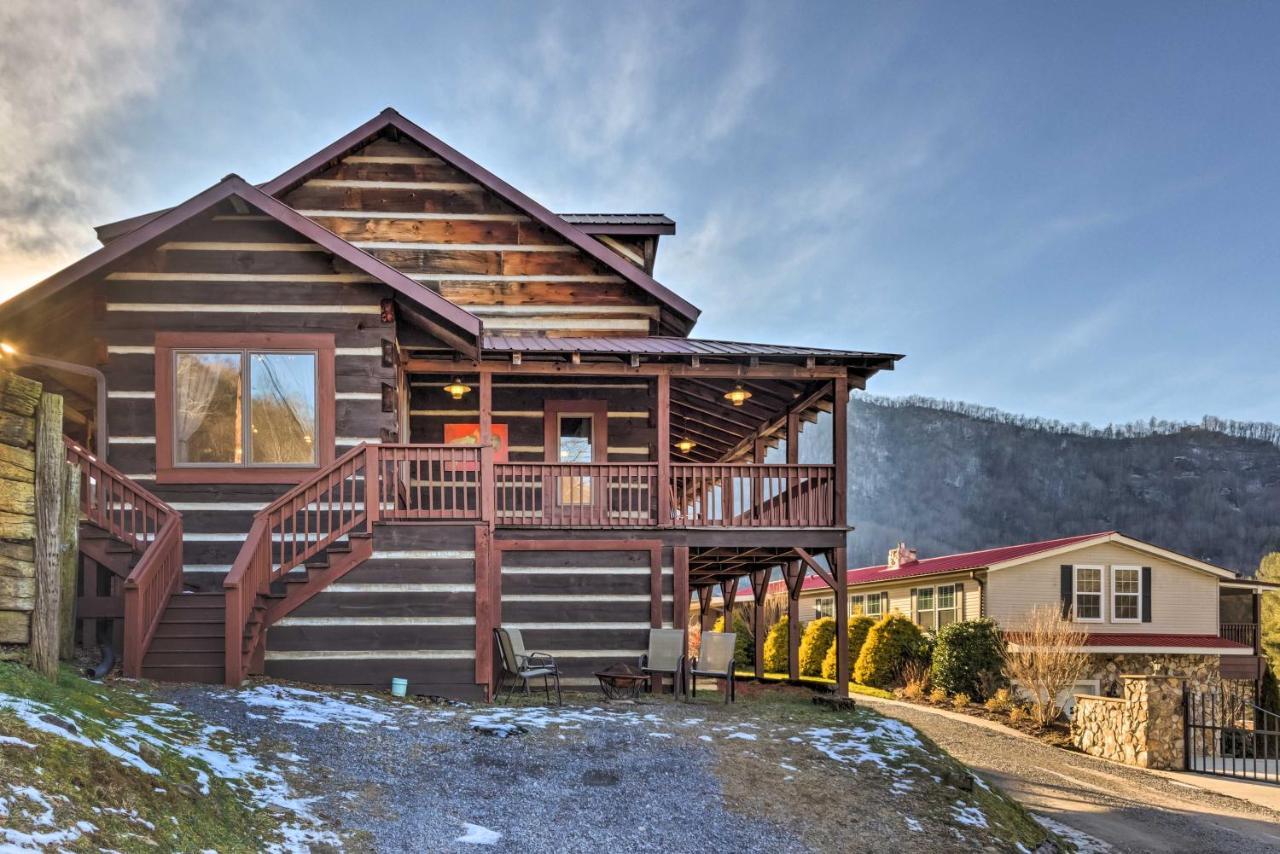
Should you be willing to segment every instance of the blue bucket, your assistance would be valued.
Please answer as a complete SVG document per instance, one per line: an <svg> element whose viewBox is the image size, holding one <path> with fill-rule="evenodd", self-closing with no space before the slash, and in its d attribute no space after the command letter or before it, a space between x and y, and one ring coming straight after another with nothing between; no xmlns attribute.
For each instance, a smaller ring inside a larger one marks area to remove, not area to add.
<svg viewBox="0 0 1280 854"><path fill-rule="evenodd" d="M405 697L407 693L408 681L406 678L392 678L391 685L391 692L394 697Z"/></svg>

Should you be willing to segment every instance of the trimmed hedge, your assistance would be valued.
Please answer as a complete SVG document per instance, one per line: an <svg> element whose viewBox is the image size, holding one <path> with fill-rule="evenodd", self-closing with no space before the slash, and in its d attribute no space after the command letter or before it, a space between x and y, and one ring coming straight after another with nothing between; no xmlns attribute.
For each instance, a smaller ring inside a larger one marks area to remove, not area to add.
<svg viewBox="0 0 1280 854"><path fill-rule="evenodd" d="M849 618L848 633L848 641L849 659L851 672L857 661L870 629L875 623L874 619L865 615L858 615ZM822 677L829 679L836 679L837 649L836 643L832 643L822 663Z"/></svg>
<svg viewBox="0 0 1280 854"><path fill-rule="evenodd" d="M735 613L733 624L735 635L735 642L734 663L737 668L754 668L755 653L754 638L749 625L741 613ZM719 632L724 632L724 617L723 615L715 621L712 631Z"/></svg>
<svg viewBox="0 0 1280 854"><path fill-rule="evenodd" d="M786 614L770 628L765 640L764 657L764 666L766 671L786 673L788 669L789 618Z"/></svg>
<svg viewBox="0 0 1280 854"><path fill-rule="evenodd" d="M993 692L1007 683L1003 675L1003 658L1004 642L997 624L989 618L951 623L942 627L937 633L931 668L932 683L953 694L965 694L983 701Z"/></svg>
<svg viewBox="0 0 1280 854"><path fill-rule="evenodd" d="M823 617L810 622L805 627L799 648L800 668L800 676L822 676L822 664L828 649L832 647L836 632L836 623L833 618Z"/></svg>
<svg viewBox="0 0 1280 854"><path fill-rule="evenodd" d="M925 660L928 654L928 646L919 628L906 616L896 612L885 616L872 626L862 647L854 671L854 681L864 685L888 689L897 681L904 665L910 660Z"/></svg>

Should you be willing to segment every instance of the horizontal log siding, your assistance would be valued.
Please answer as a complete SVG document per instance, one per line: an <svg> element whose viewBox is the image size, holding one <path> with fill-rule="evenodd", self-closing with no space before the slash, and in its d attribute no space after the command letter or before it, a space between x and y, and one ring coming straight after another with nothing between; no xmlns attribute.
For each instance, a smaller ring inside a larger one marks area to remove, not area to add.
<svg viewBox="0 0 1280 854"><path fill-rule="evenodd" d="M267 632L266 674L274 677L337 685L388 687L393 676L410 679L410 692L468 698L480 694L474 681L475 599L474 527L470 526L424 526L382 525L375 527L372 557L298 608Z"/></svg>
<svg viewBox="0 0 1280 854"><path fill-rule="evenodd" d="M379 138L286 194L284 201L329 229L482 318L490 330L513 334L554 335L644 335L657 326L655 301L608 268L416 144ZM610 307L609 313L589 311L592 307Z"/></svg>
<svg viewBox="0 0 1280 854"><path fill-rule="evenodd" d="M168 485L154 483L156 418L154 336L156 332L331 332L335 337L335 402L319 401L335 407L336 455L346 451L353 439L379 440L384 429L395 430L396 414L381 412L381 385L396 383L395 369L382 367L382 340L395 338L395 326L381 324L377 306L389 294L385 286L358 281L329 281L337 275L330 256L275 221L218 217L231 213L228 208L183 225L154 248L135 252L91 288L74 290L96 295L95 330L105 348L109 422L112 438L106 460L183 510L185 581L193 590L219 590L222 576L236 556L255 511L282 493L287 485L207 484ZM288 313L180 311L149 312L108 310L117 304L203 305L289 305L300 310ZM366 307L363 313L308 313L308 305ZM233 281L201 281L210 276L233 276ZM257 276L302 277L300 281L285 281ZM243 251L225 247L246 245Z"/></svg>
<svg viewBox="0 0 1280 854"><path fill-rule="evenodd" d="M541 462L545 460L544 401L548 399L567 400L604 400L612 414L608 419L608 458L598 457L597 462L642 462L656 459L656 430L655 426L656 394L652 384L640 379L612 381L602 378L578 377L559 384L543 380L526 387L509 378L500 377L495 380L493 392L493 423L508 425L511 462ZM477 423L478 389L458 401L454 401L442 388L452 377L410 374L410 435L414 443L441 443L445 423ZM475 389L478 382L468 381Z"/></svg>
<svg viewBox="0 0 1280 854"><path fill-rule="evenodd" d="M635 664L646 649L650 622L650 556L648 551L506 551L501 552L502 624L521 628L527 649L547 652L557 657L563 679L567 684L594 685L593 672L624 659ZM662 549L662 614L665 627L672 623L672 549Z"/></svg>

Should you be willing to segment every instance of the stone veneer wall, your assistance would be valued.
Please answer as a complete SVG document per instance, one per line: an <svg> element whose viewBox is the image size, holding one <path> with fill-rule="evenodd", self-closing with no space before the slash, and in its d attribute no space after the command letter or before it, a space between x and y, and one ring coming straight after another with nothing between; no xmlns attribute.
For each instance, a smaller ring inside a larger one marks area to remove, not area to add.
<svg viewBox="0 0 1280 854"><path fill-rule="evenodd" d="M35 435L36 413L41 397L42 384L8 372L0 371L0 643L29 643L31 614L35 604L35 560L34 556L35 520Z"/></svg>
<svg viewBox="0 0 1280 854"><path fill-rule="evenodd" d="M1124 695L1119 698L1077 695L1073 712L1071 734L1073 744L1083 752L1140 767L1164 769L1180 769L1185 763L1183 688L1185 680L1179 675L1120 675Z"/></svg>
<svg viewBox="0 0 1280 854"><path fill-rule="evenodd" d="M1214 655L1134 654L1095 654L1090 656L1091 662L1088 679L1098 679L1100 684L1099 691L1103 697L1123 697L1122 674L1156 674L1182 676L1194 689L1205 690L1221 683L1220 658Z"/></svg>

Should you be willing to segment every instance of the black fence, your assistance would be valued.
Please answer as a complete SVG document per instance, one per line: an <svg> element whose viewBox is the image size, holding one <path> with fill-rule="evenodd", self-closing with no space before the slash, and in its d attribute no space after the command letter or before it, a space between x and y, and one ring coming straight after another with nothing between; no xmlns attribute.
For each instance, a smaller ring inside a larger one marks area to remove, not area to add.
<svg viewBox="0 0 1280 854"><path fill-rule="evenodd" d="M1280 716L1257 705L1254 682L1225 682L1218 686L1202 690L1189 687L1184 690L1184 725L1185 763L1187 771L1280 784Z"/></svg>

